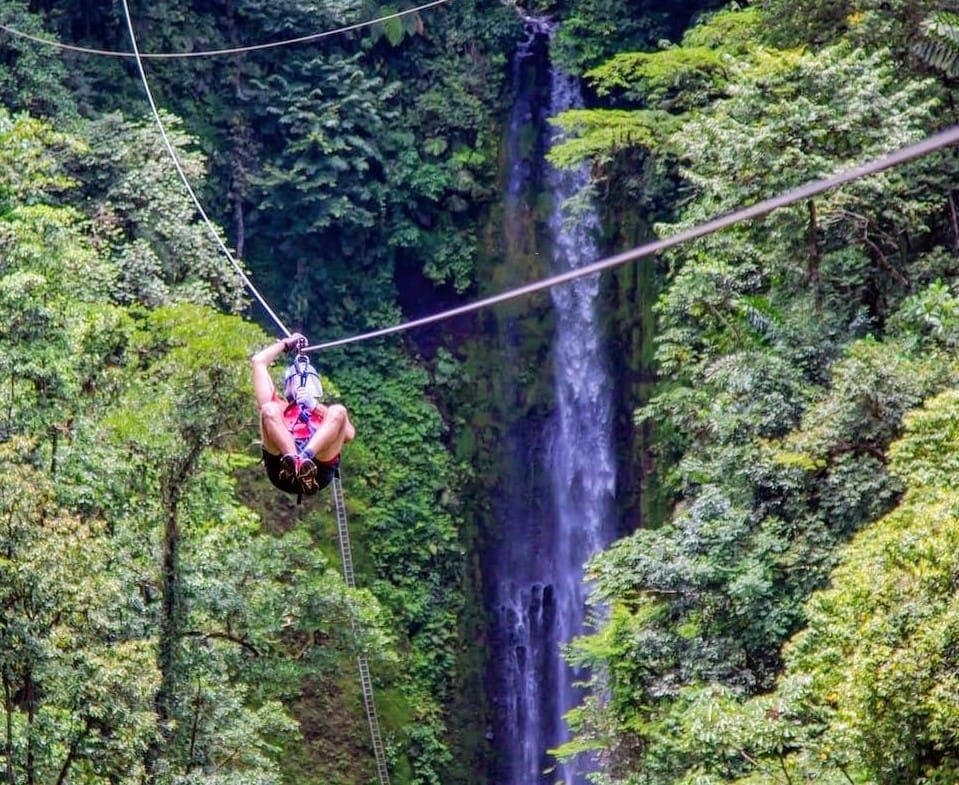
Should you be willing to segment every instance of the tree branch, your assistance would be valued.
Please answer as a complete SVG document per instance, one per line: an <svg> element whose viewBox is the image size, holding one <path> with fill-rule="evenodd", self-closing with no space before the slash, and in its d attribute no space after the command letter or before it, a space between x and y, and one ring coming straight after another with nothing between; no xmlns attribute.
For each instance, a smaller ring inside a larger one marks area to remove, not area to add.
<svg viewBox="0 0 959 785"><path fill-rule="evenodd" d="M246 636L240 636L224 631L211 631L191 630L182 633L182 637L186 637L199 638L205 640L216 639L229 641L238 645L250 652L255 656L261 656L261 652L254 644L250 643Z"/></svg>
<svg viewBox="0 0 959 785"><path fill-rule="evenodd" d="M193 760L194 758L199 727L200 713L202 705L202 699L200 685L198 680L197 686L196 697L194 703L194 715L191 730L186 769L187 774L191 773L194 768Z"/></svg>
<svg viewBox="0 0 959 785"><path fill-rule="evenodd" d="M808 209L809 275L810 283L813 289L814 307L816 313L822 313L822 300L820 280L820 275L822 255L818 239L818 220L815 200L811 199L808 202Z"/></svg>
<svg viewBox="0 0 959 785"><path fill-rule="evenodd" d="M736 749L745 760L760 771L779 781L779 779L774 772L761 762L748 754L744 749L737 747ZM787 773L787 783L791 784Z"/></svg>
<svg viewBox="0 0 959 785"><path fill-rule="evenodd" d="M71 744L67 755L61 767L56 781L56 785L63 785L66 780L73 763L77 757L77 752L80 744L86 737L90 729L90 723L88 718L85 724L83 731L75 737Z"/></svg>
<svg viewBox="0 0 959 785"><path fill-rule="evenodd" d="M827 459L831 460L846 453L865 453L875 458L881 463L885 465L887 458L884 452L873 445L857 444L846 442L837 445L827 452Z"/></svg>

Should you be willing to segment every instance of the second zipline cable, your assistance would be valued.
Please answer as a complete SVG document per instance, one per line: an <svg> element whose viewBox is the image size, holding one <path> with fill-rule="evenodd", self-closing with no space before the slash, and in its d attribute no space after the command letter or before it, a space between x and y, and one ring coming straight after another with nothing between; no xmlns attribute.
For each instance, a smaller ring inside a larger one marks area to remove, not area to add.
<svg viewBox="0 0 959 785"><path fill-rule="evenodd" d="M178 173L198 212L208 228L209 232L242 281L282 332L288 337L292 334L259 292L235 258L221 237L217 229L208 216L187 177L167 133L161 118L148 81L139 51L128 3L128 0L121 0L135 59L141 79L150 107L164 143Z"/></svg>
<svg viewBox="0 0 959 785"><path fill-rule="evenodd" d="M178 59L211 57L240 54L312 42L328 37L383 23L451 2L453 0L433 0L425 4L372 19L343 26L329 30L272 42L219 49L188 52L128 52L87 47L66 43L37 36L0 23L0 29L13 36L44 45L78 53L106 57L154 59Z"/></svg>

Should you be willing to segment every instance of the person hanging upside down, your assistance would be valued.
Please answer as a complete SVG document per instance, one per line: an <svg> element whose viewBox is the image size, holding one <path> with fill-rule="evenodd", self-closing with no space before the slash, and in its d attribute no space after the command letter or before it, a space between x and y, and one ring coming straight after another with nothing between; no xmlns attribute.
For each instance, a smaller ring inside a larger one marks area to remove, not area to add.
<svg viewBox="0 0 959 785"><path fill-rule="evenodd" d="M355 429L343 405L326 406L319 401L323 394L319 376L304 354L299 355L284 375L284 399L278 395L269 371L270 366L280 355L306 345L306 339L297 332L288 338L279 340L255 354L251 359L253 385L260 418L263 461L269 478L275 486L288 493L312 495L329 484L339 463L341 447L355 438Z"/></svg>

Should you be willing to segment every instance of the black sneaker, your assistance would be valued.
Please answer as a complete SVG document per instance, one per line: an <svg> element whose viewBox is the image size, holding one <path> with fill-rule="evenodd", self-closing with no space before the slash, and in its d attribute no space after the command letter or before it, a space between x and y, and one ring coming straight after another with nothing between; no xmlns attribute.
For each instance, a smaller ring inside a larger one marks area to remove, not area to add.
<svg viewBox="0 0 959 785"><path fill-rule="evenodd" d="M303 458L297 471L296 476L305 495L315 495L319 490L319 486L317 478L317 466L310 458Z"/></svg>
<svg viewBox="0 0 959 785"><path fill-rule="evenodd" d="M280 457L279 466L278 479L285 484L294 484L298 474L297 456L290 454L286 454Z"/></svg>

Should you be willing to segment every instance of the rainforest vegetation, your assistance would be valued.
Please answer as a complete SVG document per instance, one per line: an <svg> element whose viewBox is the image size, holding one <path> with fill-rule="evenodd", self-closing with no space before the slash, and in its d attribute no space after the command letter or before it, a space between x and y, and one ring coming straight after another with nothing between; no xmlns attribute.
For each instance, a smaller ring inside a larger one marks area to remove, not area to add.
<svg viewBox="0 0 959 785"><path fill-rule="evenodd" d="M393 781L401 785L464 785L489 781L482 545L497 473L485 450L497 434L481 369L485 323L480 317L323 354L327 389L349 406L360 436L345 452L344 472L360 590L343 585L329 502L284 498L262 477L248 358L277 334L211 240L169 160L130 60L63 51L0 32L0 777L10 784L350 785L372 781L373 768L354 667L357 652L370 656ZM569 717L575 735L559 754L598 753L597 785L951 783L959 780L959 227L956 200L957 152L951 148L645 261L654 271L655 309L633 308L621 270L606 283L609 328L618 348L621 470L619 540L589 563L596 628L569 647L569 659L588 666L593 692ZM317 42L230 56L145 62L176 151L207 210L268 301L314 341L387 325L494 291L504 126L510 105L509 63L528 14L557 20L552 61L583 80L588 106L555 118L569 136L550 156L556 167L588 166L603 220L603 249L618 251L880 156L958 121L959 6L945 0L760 0L736 3L653 0L537 0L529 5L456 1ZM359 0L137 0L130 7L144 52L216 49L306 35L412 7ZM105 0L0 0L0 23L43 38L102 49L130 51L121 7Z"/></svg>

